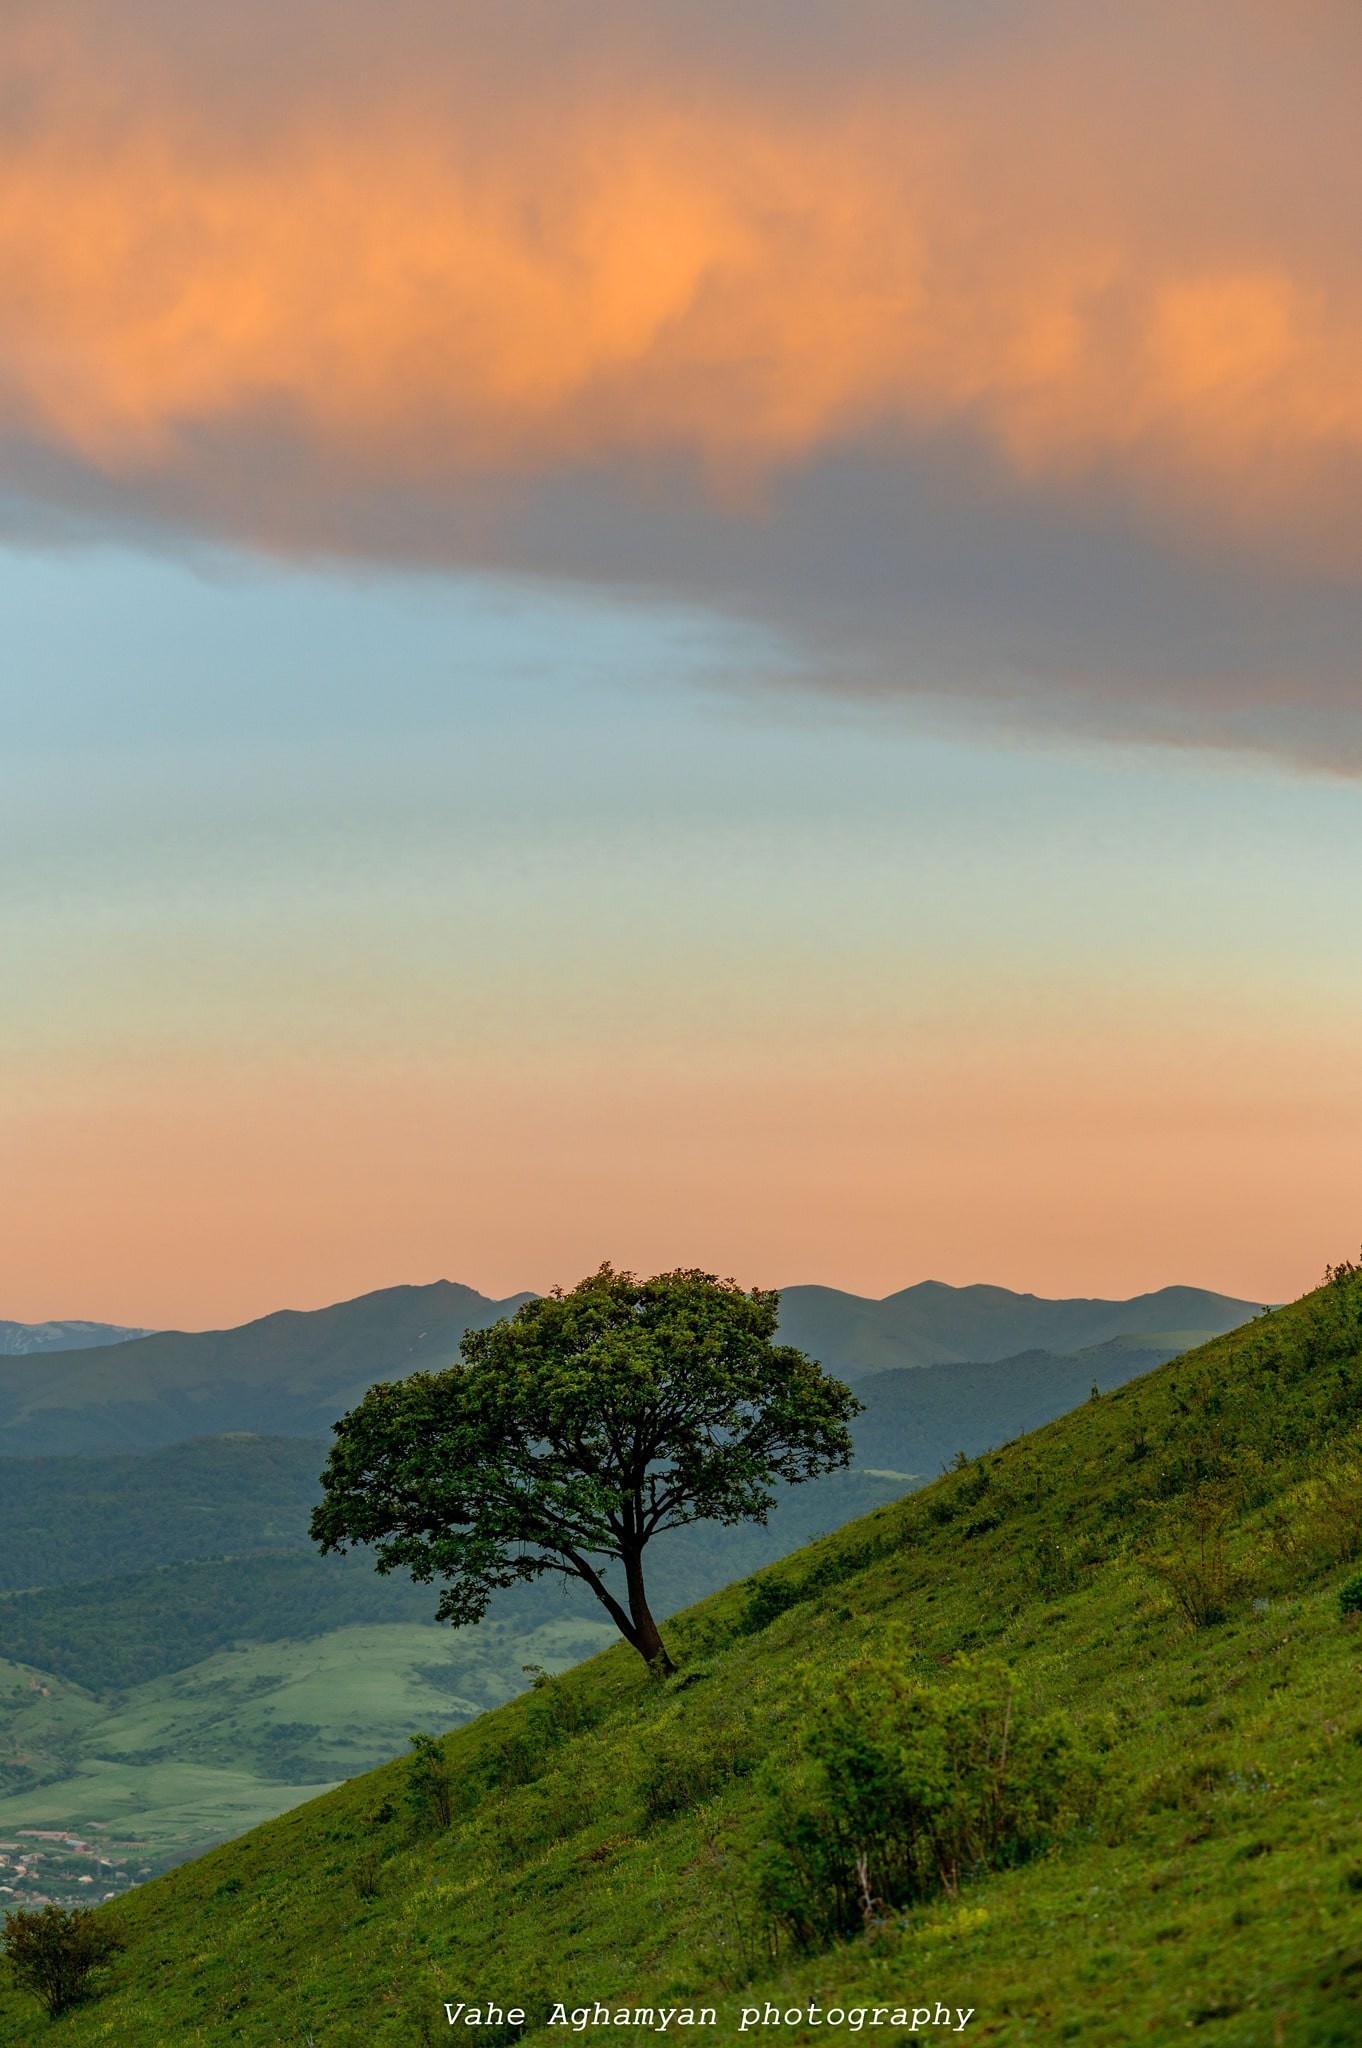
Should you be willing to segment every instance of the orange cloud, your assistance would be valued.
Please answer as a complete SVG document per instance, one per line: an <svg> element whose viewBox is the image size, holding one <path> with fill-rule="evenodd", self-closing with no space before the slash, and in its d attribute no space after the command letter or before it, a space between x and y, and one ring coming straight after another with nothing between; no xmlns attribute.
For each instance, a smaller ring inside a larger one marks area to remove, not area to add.
<svg viewBox="0 0 1362 2048"><path fill-rule="evenodd" d="M360 482L546 472L681 455L718 479L760 479L858 435L967 430L1030 481L1104 472L1283 536L1298 529L1302 505L1362 450L1362 246L1355 234L1359 182L1334 176L1348 94L1327 91L1330 37L1355 41L1333 10L1140 7L1122 34L1065 6L1035 6L1030 40L976 35L947 66L840 62L825 94L780 75L763 85L715 60L676 67L587 50L558 81L541 63L479 103L487 40L441 43L428 73L390 48L367 95L361 61L338 30L331 71L308 87L219 90L191 35L177 68L158 61L145 8L106 8L103 34L77 9L44 32L25 18L0 34L0 91L23 106L0 159L0 428L119 477L194 473L238 426L261 424ZM1265 136L1259 115L1275 61L1291 87L1320 80L1315 133ZM1206 25L1238 23L1235 81Z"/></svg>

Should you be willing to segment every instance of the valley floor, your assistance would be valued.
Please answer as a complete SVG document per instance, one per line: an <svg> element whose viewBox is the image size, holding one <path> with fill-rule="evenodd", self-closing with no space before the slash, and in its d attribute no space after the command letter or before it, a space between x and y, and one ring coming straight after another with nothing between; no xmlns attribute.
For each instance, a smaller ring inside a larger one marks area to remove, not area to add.
<svg viewBox="0 0 1362 2048"><path fill-rule="evenodd" d="M523 1664L559 1670L614 1638L610 1625L574 1617L530 1629L493 1623L463 1635L419 1624L351 1626L302 1643L257 1644L233 1649L104 1702L51 1674L0 1662L0 1706L7 1734L9 1783L33 1781L0 1796L0 1836L44 1855L33 1880L14 1891L13 1903L41 1896L75 1904L85 1896L79 1880L94 1864L43 1849L34 1832L68 1831L100 1845L118 1868L148 1876L269 1819L386 1760L408 1732L447 1730L524 1689Z"/></svg>

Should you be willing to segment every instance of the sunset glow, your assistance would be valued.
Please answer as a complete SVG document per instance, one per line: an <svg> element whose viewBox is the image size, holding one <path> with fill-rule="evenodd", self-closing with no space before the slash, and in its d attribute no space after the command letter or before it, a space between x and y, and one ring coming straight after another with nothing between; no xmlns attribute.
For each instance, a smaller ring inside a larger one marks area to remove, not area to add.
<svg viewBox="0 0 1362 2048"><path fill-rule="evenodd" d="M1113 462L1214 522L1283 531L1362 441L1362 263L1355 241L1329 232L1352 193L1331 190L1324 221L1306 217L1312 190L1266 208L1278 150L1248 125L1258 65L1285 57L1313 88L1326 85L1323 51L1260 21L1241 75L1203 101L1219 51L1172 9L1140 9L1168 38L1155 80L1112 67L1110 26L1083 10L1040 6L1030 49L1004 38L946 72L841 76L811 104L806 82L774 77L763 91L638 55L627 91L585 23L580 73L566 92L531 74L491 124L477 108L477 43L433 76L389 74L356 104L352 75L338 107L313 90L246 121L206 64L176 73L133 38L102 49L100 33L0 31L0 72L25 109L0 171L0 419L108 475L195 469L205 435L267 431L298 440L322 477L434 478L683 454L724 480L757 478L867 430L976 433L1024 478L1067 478ZM1353 103L1335 88L1307 149L1323 180ZM1159 91L1160 147L1151 155L1143 90Z"/></svg>
<svg viewBox="0 0 1362 2048"><path fill-rule="evenodd" d="M553 5L173 9L157 0L19 2L0 24L0 735L7 775L0 1116L1 1314L206 1324L444 1273L495 1292L573 1279L602 1257L885 1291L923 1277L1112 1295L1180 1280L1265 1299L1296 1293L1362 1236L1362 978L1350 943L1362 738L1362 158L1354 141L1362 30L1341 4L960 6L720 7Z"/></svg>

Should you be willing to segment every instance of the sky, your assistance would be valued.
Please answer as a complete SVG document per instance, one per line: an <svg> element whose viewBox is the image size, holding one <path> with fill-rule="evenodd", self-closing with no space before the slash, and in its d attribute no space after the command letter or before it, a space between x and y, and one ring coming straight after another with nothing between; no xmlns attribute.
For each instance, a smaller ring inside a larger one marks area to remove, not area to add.
<svg viewBox="0 0 1362 2048"><path fill-rule="evenodd" d="M1117 15L1058 0L809 0L321 4L10 1L0 42L0 1315L205 1327L445 1275L495 1294L575 1280L602 1260L885 1293L924 1278L1107 1296L1184 1282L1269 1301L1299 1293L1362 1239L1362 958L1352 936L1362 836L1362 155L1354 141L1362 25L1333 0L1134 1Z"/></svg>

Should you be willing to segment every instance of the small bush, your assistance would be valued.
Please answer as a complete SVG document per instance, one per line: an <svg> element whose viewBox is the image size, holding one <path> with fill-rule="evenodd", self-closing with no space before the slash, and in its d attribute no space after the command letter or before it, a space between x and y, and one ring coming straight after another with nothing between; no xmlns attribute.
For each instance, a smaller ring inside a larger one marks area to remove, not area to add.
<svg viewBox="0 0 1362 2048"><path fill-rule="evenodd" d="M811 1950L878 1921L885 1912L958 1887L972 1875L1022 1862L1048 1844L1093 1801L1097 1764L1082 1752L1065 1717L1029 1713L1006 1666L961 1658L952 1682L928 1686L884 1665L863 1665L815 1716L804 1738L803 1786L783 1784L772 1800L768 1846L757 1863L758 1892L769 1916L803 1949Z"/></svg>
<svg viewBox="0 0 1362 2048"><path fill-rule="evenodd" d="M487 1746L478 1761L478 1774L483 1784L489 1788L509 1792L531 1784L541 1776L547 1767L547 1757L543 1744L536 1744L528 1733L517 1733Z"/></svg>
<svg viewBox="0 0 1362 2048"><path fill-rule="evenodd" d="M601 1717L600 1706L582 1686L551 1675L538 1666L525 1667L532 1676L532 1697L527 1710L527 1724L532 1736L545 1745L555 1743L595 1726Z"/></svg>
<svg viewBox="0 0 1362 2048"><path fill-rule="evenodd" d="M1082 1583L1082 1572L1076 1546L1064 1542L1047 1533L1035 1542L1024 1559L1022 1568L1025 1578L1045 1600L1052 1601L1071 1593Z"/></svg>
<svg viewBox="0 0 1362 2048"><path fill-rule="evenodd" d="M1142 1803L1151 1811L1200 1812L1209 1798L1232 1780L1231 1768L1216 1756L1177 1756L1146 1778L1142 1787Z"/></svg>
<svg viewBox="0 0 1362 2048"><path fill-rule="evenodd" d="M696 1808L732 1781L751 1772L757 1760L757 1750L745 1723L718 1712L706 1717L696 1717L653 1731L649 1752L638 1780L646 1822L651 1825Z"/></svg>
<svg viewBox="0 0 1362 2048"><path fill-rule="evenodd" d="M439 1740L425 1733L416 1733L410 1739L413 1754L407 1759L405 1789L408 1808L419 1826L449 1827L453 1816L453 1779L451 1769Z"/></svg>
<svg viewBox="0 0 1362 2048"><path fill-rule="evenodd" d="M1340 1590L1338 1597L1340 1612L1345 1617L1356 1614L1362 1613L1362 1574L1356 1574L1347 1581Z"/></svg>
<svg viewBox="0 0 1362 2048"><path fill-rule="evenodd" d="M1304 1480L1275 1502L1264 1517L1265 1554L1276 1581L1291 1591L1321 1574L1362 1557L1362 1445L1355 1436L1338 1446L1330 1457L1318 1463Z"/></svg>
<svg viewBox="0 0 1362 2048"><path fill-rule="evenodd" d="M704 1664L691 1664L679 1671L672 1677L666 1681L664 1689L667 1694L673 1696L709 1679L714 1675L711 1667Z"/></svg>
<svg viewBox="0 0 1362 2048"><path fill-rule="evenodd" d="M788 1580L773 1575L750 1578L746 1585L747 1596L742 1615L743 1633L759 1633L804 1598L803 1588Z"/></svg>
<svg viewBox="0 0 1362 2048"><path fill-rule="evenodd" d="M553 1751L562 1743L597 1726L603 1711L582 1686L552 1676L537 1666L525 1666L532 1679L531 1696L525 1707L522 1728L485 1748L475 1769L483 1787L508 1793L534 1783L551 1768Z"/></svg>
<svg viewBox="0 0 1362 2048"><path fill-rule="evenodd" d="M381 1854L376 1848L368 1848L361 1851L353 1865L351 1875L355 1890L361 1900L371 1900L379 1895L381 1875Z"/></svg>
<svg viewBox="0 0 1362 2048"><path fill-rule="evenodd" d="M39 1998L52 2019L93 1995L90 1979L127 1945L116 1922L98 1918L93 1909L66 1909L51 1904L39 1910L11 1912L0 1936L15 1985Z"/></svg>
<svg viewBox="0 0 1362 2048"><path fill-rule="evenodd" d="M1232 1559L1229 1543L1233 1503L1228 1491L1215 1483L1191 1486L1177 1508L1163 1517L1163 1547L1145 1552L1145 1566L1166 1588L1186 1621L1194 1628L1208 1627L1224 1621L1247 1588Z"/></svg>
<svg viewBox="0 0 1362 2048"><path fill-rule="evenodd" d="M596 1804L590 1789L563 1772L551 1772L526 1791L498 1821L495 1832L496 1851L504 1867L514 1867L547 1848L570 1837L593 1822Z"/></svg>

